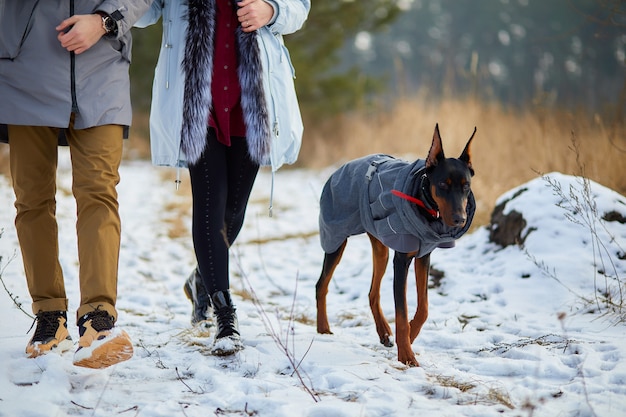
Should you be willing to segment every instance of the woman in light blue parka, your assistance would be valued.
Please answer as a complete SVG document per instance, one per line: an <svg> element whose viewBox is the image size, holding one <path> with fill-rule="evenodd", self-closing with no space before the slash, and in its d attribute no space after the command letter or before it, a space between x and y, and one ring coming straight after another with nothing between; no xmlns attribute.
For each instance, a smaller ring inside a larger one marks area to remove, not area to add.
<svg viewBox="0 0 626 417"><path fill-rule="evenodd" d="M295 162L299 153L303 129L296 95L293 83L295 76L288 51L284 45L283 36L295 32L301 28L307 18L310 7L310 0L263 0L273 6L274 13L271 23L257 29L257 39L263 61L263 84L265 95L271 105L268 109L271 126L271 142L269 159L262 160L263 165L271 164L272 171L276 171L284 164L291 164ZM188 26L186 0L155 0L150 11L134 25L142 28L155 23L162 17L163 22L163 38L154 77L150 123L152 163L161 166L182 167L187 165L187 158L181 151L181 130L183 123L183 105L185 74L182 66L185 50L185 38Z"/></svg>
<svg viewBox="0 0 626 417"><path fill-rule="evenodd" d="M144 27L162 19L163 37L154 80L150 124L152 159L154 164L175 167L189 166L193 200L192 233L198 266L185 282L184 291L193 304L192 324L205 323L213 317L217 326L212 352L217 355L228 355L242 349L236 314L229 292L228 250L241 230L250 193L260 165L270 165L273 173L284 164L296 161L300 147L303 128L293 82L294 71L281 35L295 32L303 26L310 9L310 0L155 0L150 11L135 26Z"/></svg>

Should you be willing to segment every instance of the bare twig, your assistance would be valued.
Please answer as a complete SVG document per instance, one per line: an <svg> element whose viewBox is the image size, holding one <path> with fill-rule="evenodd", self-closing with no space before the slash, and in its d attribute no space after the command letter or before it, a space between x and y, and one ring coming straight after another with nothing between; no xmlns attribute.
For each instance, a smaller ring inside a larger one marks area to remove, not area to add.
<svg viewBox="0 0 626 417"><path fill-rule="evenodd" d="M564 351L569 348L572 343L580 343L579 341L571 339L554 334L548 334L543 336L535 338L523 338L511 343L501 342L495 343L493 347L480 349L479 352L492 352L505 353L514 348L522 348L530 345L534 345L552 347L559 349L563 348Z"/></svg>
<svg viewBox="0 0 626 417"><path fill-rule="evenodd" d="M112 374L109 374L109 375L104 386L103 386L95 406L93 409L92 416L95 416L97 410L104 395L108 390L108 386L110 382Z"/></svg>
<svg viewBox="0 0 626 417"><path fill-rule="evenodd" d="M578 353L574 351L571 351L573 360L577 362L577 376L580 377L585 399L585 401L588 406L592 416L597 417L597 415L590 402L584 373L583 370L583 361ZM561 324L566 340L567 338L567 331L564 322L566 315L565 313L559 313L558 318ZM571 345L568 345L568 348L571 349Z"/></svg>
<svg viewBox="0 0 626 417"><path fill-rule="evenodd" d="M313 340L310 344L305 353L299 361L295 356L295 343L293 338L290 343L290 336L295 333L294 324L294 312L298 278L296 276L296 290L294 294L288 321L288 327L284 334L284 340L282 336L282 328L280 328L280 318L278 317L279 330L275 329L272 321L265 310L240 263L238 257L236 257L240 268L241 273L248 287L248 291L255 307L268 333L279 349L287 358L293 370L292 376L295 374L303 388L311 397L316 402L320 401L319 397L309 385L305 381L301 371L300 366L306 355L310 350Z"/></svg>
<svg viewBox="0 0 626 417"><path fill-rule="evenodd" d="M168 368L163 362L158 351L156 349L151 351L145 345L142 339L139 340L136 345L144 349L148 356L149 357L156 355L155 363L157 367L157 368L162 369L168 369Z"/></svg>
<svg viewBox="0 0 626 417"><path fill-rule="evenodd" d="M570 148L575 154L579 173L576 177L581 187L570 185L568 190L564 190L560 183L546 175L542 175L560 201L555 205L565 211L564 215L567 220L586 229L589 233L593 260L594 298L590 300L575 293L561 282L554 271L550 271L546 265L530 254L526 253L543 272L554 279L586 303L595 303L598 310L606 309L607 313L617 313L619 323L626 320L626 281L619 274L617 265L614 261L610 247L617 248L619 252L624 253L624 249L614 234L610 232L599 211L591 187L591 182L585 175L585 167L581 159L579 145L575 135L572 131ZM599 287L600 273L604 278L603 288Z"/></svg>
<svg viewBox="0 0 626 417"><path fill-rule="evenodd" d="M78 407L82 408L86 410L93 410L93 407L89 407L79 404L72 400L70 402Z"/></svg>
<svg viewBox="0 0 626 417"><path fill-rule="evenodd" d="M295 356L295 347L292 339L292 349L289 348L289 337L295 333L294 329L293 306L288 321L288 328L285 332L284 341L281 337L280 332L275 331L269 318L257 296L246 277L250 292L252 296L253 302L270 336L274 341L278 348L284 353L292 367L294 373L299 380L303 388L312 398L316 402L320 401L319 397L306 383L300 370L300 365L306 355L309 351L313 341L301 359L297 360ZM295 291L294 298L295 300Z"/></svg>
<svg viewBox="0 0 626 417"><path fill-rule="evenodd" d="M13 294L7 287L2 277L5 269L11 261L15 259L16 254L15 251L4 266L2 264L2 258L0 255L0 281L5 291L9 296L13 302L15 306L31 319L33 320L35 319L32 315L25 311L22 307L22 303L18 301L19 296ZM2 235L2 230L0 230L0 238Z"/></svg>
<svg viewBox="0 0 626 417"><path fill-rule="evenodd" d="M131 411L136 411L135 416L138 415L139 411L139 407L136 405L124 410L123 410L117 413L120 414L125 413Z"/></svg>
<svg viewBox="0 0 626 417"><path fill-rule="evenodd" d="M177 376L177 378L189 391L190 392L196 394L203 394L206 392L203 390L197 391L193 389L185 382L183 378L180 374L178 370L178 367L175 367L175 371Z"/></svg>
<svg viewBox="0 0 626 417"><path fill-rule="evenodd" d="M543 261L538 259L525 248L525 246L521 246L524 253L540 270L543 274L550 278L551 278L561 285L568 291L572 294L586 303L592 303L593 301L577 293L570 288L559 279L554 268L550 269L550 267Z"/></svg>

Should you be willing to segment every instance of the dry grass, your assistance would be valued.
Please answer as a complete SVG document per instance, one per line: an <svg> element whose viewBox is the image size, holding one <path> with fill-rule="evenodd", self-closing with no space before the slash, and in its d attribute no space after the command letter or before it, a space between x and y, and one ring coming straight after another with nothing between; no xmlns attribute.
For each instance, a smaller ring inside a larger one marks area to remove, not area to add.
<svg viewBox="0 0 626 417"><path fill-rule="evenodd" d="M400 99L388 111L372 113L358 113L333 119L320 124L306 123L304 140L298 166L316 168L339 164L343 161L368 154L382 152L409 159L424 158L431 144L435 123L439 125L447 157L459 156L474 127L478 129L472 148L472 159L476 174L473 180L473 189L479 206L474 226L487 224L496 199L504 192L537 176L537 172L544 173L555 171L573 175L581 175L572 146L572 137L580 147L580 159L584 167L586 177L621 193L626 193L626 172L623 161L626 156L626 128L624 124L606 122L602 116L537 108L520 111L506 110L501 105L465 100L446 100L435 103L418 96L408 99Z"/></svg>
<svg viewBox="0 0 626 417"><path fill-rule="evenodd" d="M470 382L465 382L454 376L436 375L429 375L429 379L433 381L434 387L426 393L430 395L435 395L437 391L433 388L440 387L447 389L455 389L462 393L456 395L458 404L490 404L488 405L498 404L503 405L510 409L516 408L507 392L500 387L495 386L491 383L486 383L478 380L474 380ZM447 393L446 396L451 394Z"/></svg>
<svg viewBox="0 0 626 417"><path fill-rule="evenodd" d="M393 106L386 106L384 110L354 113L330 118L322 122L305 121L305 135L297 167L318 169L339 164L347 160L373 153L385 153L409 159L423 158L429 150L435 123L439 124L447 156L459 156L475 125L478 131L472 146L472 157L476 175L473 181L473 188L478 204L474 227L487 224L496 200L502 193L535 177L540 173L556 171L573 175L581 175L572 146L573 137L579 146L580 160L584 167L584 176L622 194L626 194L626 172L623 162L626 156L626 124L615 122L604 116L536 107L517 111L505 109L501 104L480 102L470 99L450 99L435 101L423 95L398 98ZM148 114L135 114L130 140L125 143L125 159L149 159L149 143ZM0 146L0 174L8 175L8 146ZM172 235L185 234L180 225L172 224Z"/></svg>

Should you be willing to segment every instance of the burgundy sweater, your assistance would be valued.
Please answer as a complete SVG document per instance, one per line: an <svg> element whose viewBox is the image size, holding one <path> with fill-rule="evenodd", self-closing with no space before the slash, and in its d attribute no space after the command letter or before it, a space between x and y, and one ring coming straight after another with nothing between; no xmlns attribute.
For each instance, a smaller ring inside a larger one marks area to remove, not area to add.
<svg viewBox="0 0 626 417"><path fill-rule="evenodd" d="M216 4L217 8L215 37L214 44L214 63L211 90L212 98L212 106L209 119L209 126L216 128L218 142L230 146L232 136L245 137L246 132L240 100L241 96L241 90L237 70L238 63L235 31L239 25L236 12L230 0L218 0Z"/></svg>

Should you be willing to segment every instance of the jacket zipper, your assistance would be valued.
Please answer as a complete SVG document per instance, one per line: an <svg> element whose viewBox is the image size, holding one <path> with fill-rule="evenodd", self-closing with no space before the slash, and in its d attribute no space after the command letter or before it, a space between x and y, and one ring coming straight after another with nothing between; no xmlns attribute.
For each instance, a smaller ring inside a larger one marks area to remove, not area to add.
<svg viewBox="0 0 626 417"><path fill-rule="evenodd" d="M78 115L79 111L77 101L76 93L75 70L75 53L70 51L71 81L70 79L71 85L71 90L72 112ZM70 0L70 17L74 15L74 0Z"/></svg>
<svg viewBox="0 0 626 417"><path fill-rule="evenodd" d="M173 46L171 40L171 30L172 22L170 18L171 13L173 12L164 7L164 11L168 11L168 15L162 15L163 23L163 27L164 47L167 51L166 61L165 90L169 89L170 79L170 71L172 56L172 50ZM175 7L175 2L173 2L171 7Z"/></svg>

